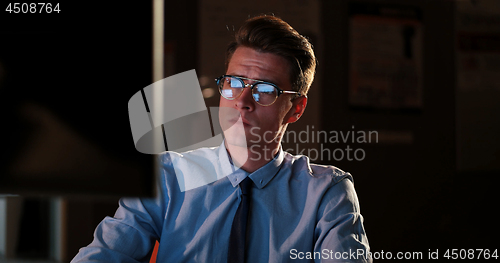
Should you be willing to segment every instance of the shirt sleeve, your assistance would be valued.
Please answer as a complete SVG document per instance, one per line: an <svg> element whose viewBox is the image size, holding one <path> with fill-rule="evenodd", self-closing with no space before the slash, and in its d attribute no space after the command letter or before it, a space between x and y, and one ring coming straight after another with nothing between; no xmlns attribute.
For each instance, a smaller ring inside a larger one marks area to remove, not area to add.
<svg viewBox="0 0 500 263"><path fill-rule="evenodd" d="M319 220L315 231L316 243L314 247L315 253L319 253L323 256L315 262L372 262L372 259L368 256L369 252L369 243L363 225L363 218L360 212L358 199L352 182L349 177L345 177L328 189L324 196L322 203L318 212L318 216Z"/></svg>
<svg viewBox="0 0 500 263"><path fill-rule="evenodd" d="M134 262L149 262L155 242L161 236L159 225L159 218L154 218L160 208L160 207L155 199L121 198L119 202L119 207L113 217L106 217L97 227L94 233L94 239L88 246L80 249L79 252L71 262Z"/></svg>
<svg viewBox="0 0 500 263"><path fill-rule="evenodd" d="M155 198L121 198L119 201L119 206L113 217L107 217L103 219L97 227L94 233L94 239L89 245L80 249L78 253L70 263L99 262L122 262L126 263L149 262L153 251L156 240L160 239L166 208L166 204L169 200L167 190L162 186L166 184L165 176L159 176ZM158 158L160 164L170 156L161 154Z"/></svg>

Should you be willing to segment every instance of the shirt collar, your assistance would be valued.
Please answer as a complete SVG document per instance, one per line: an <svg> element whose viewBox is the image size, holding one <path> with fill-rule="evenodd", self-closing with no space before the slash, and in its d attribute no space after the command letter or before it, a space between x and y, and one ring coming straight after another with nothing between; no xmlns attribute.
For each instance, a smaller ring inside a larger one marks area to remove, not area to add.
<svg viewBox="0 0 500 263"><path fill-rule="evenodd" d="M272 160L257 170L250 174L242 169L239 168L233 165L230 159L230 157L225 146L224 140L219 148L219 160L220 160L222 176L227 176L233 186L233 187L237 187L239 183L249 176L257 187L261 189L266 186L279 171L283 162L284 158L284 154L281 145L280 146L278 153Z"/></svg>

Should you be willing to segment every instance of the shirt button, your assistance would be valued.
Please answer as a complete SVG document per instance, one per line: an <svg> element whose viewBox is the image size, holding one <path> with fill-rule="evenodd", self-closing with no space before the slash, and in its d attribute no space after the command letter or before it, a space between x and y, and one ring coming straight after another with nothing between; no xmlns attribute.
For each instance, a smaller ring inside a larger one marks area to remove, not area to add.
<svg viewBox="0 0 500 263"><path fill-rule="evenodd" d="M263 182L263 180L260 180L260 184L264 183Z"/></svg>

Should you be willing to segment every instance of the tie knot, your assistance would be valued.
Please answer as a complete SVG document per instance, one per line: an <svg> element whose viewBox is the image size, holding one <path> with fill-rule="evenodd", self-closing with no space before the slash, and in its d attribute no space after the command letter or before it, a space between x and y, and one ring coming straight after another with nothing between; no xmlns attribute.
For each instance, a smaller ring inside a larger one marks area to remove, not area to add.
<svg viewBox="0 0 500 263"><path fill-rule="evenodd" d="M239 184L243 195L248 195L250 192L252 185L253 182L248 176Z"/></svg>

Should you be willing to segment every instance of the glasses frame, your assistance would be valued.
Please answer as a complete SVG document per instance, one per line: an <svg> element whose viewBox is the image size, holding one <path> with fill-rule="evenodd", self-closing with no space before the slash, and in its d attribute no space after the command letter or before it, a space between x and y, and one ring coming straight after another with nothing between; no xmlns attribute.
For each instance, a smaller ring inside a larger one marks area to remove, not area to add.
<svg viewBox="0 0 500 263"><path fill-rule="evenodd" d="M262 106L269 106L275 103L278 97L282 94L296 94L299 98L301 95L301 93L296 91L289 91L281 89L275 84L270 82L242 77L231 75L223 75L215 79L216 82L218 87L219 92L221 96L228 100L233 100L239 98L243 93L243 89L242 91L239 95L233 98L229 98L225 97L222 93L222 87L219 85L221 80L224 78L229 77L239 80L243 85L242 84L242 89L246 88L250 88L253 95L253 87L259 84L267 84L273 86L277 91L276 96L273 102L269 104L265 105L260 103L256 101L254 96L252 96L253 100L258 104ZM246 83L242 80L246 80L255 81L252 84Z"/></svg>

